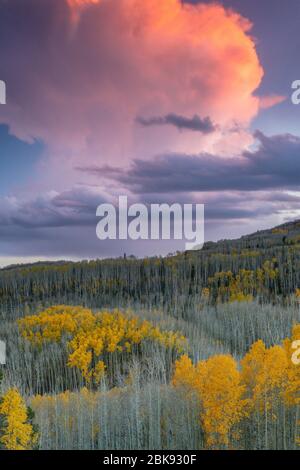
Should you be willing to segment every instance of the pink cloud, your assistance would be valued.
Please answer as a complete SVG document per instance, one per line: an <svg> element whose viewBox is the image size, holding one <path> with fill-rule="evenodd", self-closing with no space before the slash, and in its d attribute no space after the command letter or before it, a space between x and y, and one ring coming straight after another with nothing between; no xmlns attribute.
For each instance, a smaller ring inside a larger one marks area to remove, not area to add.
<svg viewBox="0 0 300 470"><path fill-rule="evenodd" d="M235 125L245 129L258 112L262 102L254 93L260 84L263 73L250 32L252 24L240 15L217 4L184 5L180 0L105 0L99 1L54 0L45 2L49 11L46 32L36 25L29 30L25 28L16 33L20 60L13 64L8 57L3 56L3 68L7 70L12 80L22 76L23 88L11 85L12 93L8 105L0 109L0 122L9 123L12 133L23 139L41 138L48 147L47 158L56 165L53 176L72 179L72 168L81 163L104 163L109 161L121 166L136 157L151 158L154 154L166 151L193 152L217 148L223 145L231 151L232 136L226 137L223 132ZM203 118L207 116L219 126L217 132L204 136L189 131L179 132L174 128L142 128L136 122L136 116L163 116L171 112L189 118L196 114ZM82 5L75 29L69 4L74 9ZM248 145L249 138L242 135L240 141L235 137L234 147Z"/></svg>
<svg viewBox="0 0 300 470"><path fill-rule="evenodd" d="M93 4L96 4L100 2L100 0L67 0L70 6L73 8L79 7L86 6Z"/></svg>
<svg viewBox="0 0 300 470"><path fill-rule="evenodd" d="M285 101L288 98L285 96L275 95L272 95L268 96L260 97L260 108L263 109L267 109L272 107Z"/></svg>

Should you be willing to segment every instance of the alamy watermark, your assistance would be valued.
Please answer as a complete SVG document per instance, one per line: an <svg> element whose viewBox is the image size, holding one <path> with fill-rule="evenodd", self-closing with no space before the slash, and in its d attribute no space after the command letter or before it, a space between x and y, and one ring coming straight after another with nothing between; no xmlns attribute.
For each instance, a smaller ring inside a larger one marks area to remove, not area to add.
<svg viewBox="0 0 300 470"><path fill-rule="evenodd" d="M0 341L0 365L5 365L6 363L6 343L2 341Z"/></svg>
<svg viewBox="0 0 300 470"><path fill-rule="evenodd" d="M101 240L125 240L129 239L134 240L180 240L185 241L185 250L201 250L204 243L204 204L183 204L175 203L171 205L165 203L147 205L140 203L129 205L127 196L119 196L117 207L109 203L99 205L96 212L97 217L102 217L97 226L96 231L97 237Z"/></svg>
<svg viewBox="0 0 300 470"><path fill-rule="evenodd" d="M2 80L0 80L0 106L2 103L2 105L6 104L6 85L4 81Z"/></svg>
<svg viewBox="0 0 300 470"><path fill-rule="evenodd" d="M292 344L292 349L296 351L292 354L292 363L295 365L300 365L300 340L294 340Z"/></svg>

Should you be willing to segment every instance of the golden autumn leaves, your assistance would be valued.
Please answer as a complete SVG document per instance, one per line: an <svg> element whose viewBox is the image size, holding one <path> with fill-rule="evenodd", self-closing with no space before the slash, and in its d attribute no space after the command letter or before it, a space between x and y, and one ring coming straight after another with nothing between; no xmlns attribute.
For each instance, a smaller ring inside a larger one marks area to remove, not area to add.
<svg viewBox="0 0 300 470"><path fill-rule="evenodd" d="M66 338L69 352L68 361L68 367L75 367L79 369L87 383L98 383L104 375L106 366L104 359L104 354L119 353L130 353L133 347L137 347L146 341L157 343L167 348L182 352L186 345L186 339L178 333L162 331L151 323L121 312L117 310L112 312L106 311L94 313L90 310L80 307L62 306L49 307L38 315L29 316L17 321L22 335L35 346L41 347L44 342L59 342Z"/></svg>
<svg viewBox="0 0 300 470"><path fill-rule="evenodd" d="M108 359L111 354L129 354L134 351L138 352L140 347L146 342L152 342L174 351L181 356L175 363L172 385L179 391L183 389L185 400L192 393L199 403L199 423L204 433L206 448L227 448L234 447L241 436L241 426L249 417L260 416L264 419L275 420L278 407L282 405L287 409L296 409L300 404L300 367L291 360L294 353L293 344L300 339L300 325L294 325L291 338L286 339L282 344L268 347L260 340L253 344L249 351L239 362L230 355L215 355L194 365L186 354L187 340L177 332L164 331L150 323L128 313L123 313L119 310L94 312L88 309L63 305L49 308L36 315L26 317L18 321L21 335L37 348L41 348L45 342L58 343L65 341L68 347L67 366L76 368L80 371L87 384L96 385L104 375L110 363Z"/></svg>
<svg viewBox="0 0 300 470"><path fill-rule="evenodd" d="M30 421L29 411L23 399L17 390L14 388L7 391L0 401L0 408L1 428L0 443L6 450L28 450L33 448L37 443L38 439L38 435L34 427Z"/></svg>
<svg viewBox="0 0 300 470"><path fill-rule="evenodd" d="M269 291L269 287L278 279L279 271L277 265L277 259L273 258L272 260L268 260L263 263L262 267L254 270L246 269L241 269L235 274L231 271L221 271L216 273L208 279L208 288L204 288L204 296L212 301L213 297L218 302L237 302L252 301L255 297ZM255 252L251 252L251 256L256 256Z"/></svg>
<svg viewBox="0 0 300 470"><path fill-rule="evenodd" d="M235 360L230 356L225 355L215 356L205 361L201 361L194 366L189 358L184 355L177 361L173 379L173 383L176 387L180 387L194 389L198 395L201 403L201 422L206 438L206 443L207 447L221 446L228 446L230 435L235 425L239 422L246 416L248 400L243 398L245 390L240 380L240 375Z"/></svg>
<svg viewBox="0 0 300 470"><path fill-rule="evenodd" d="M277 418L273 413L276 403L282 402L287 407L300 405L300 367L292 363L292 344L295 340L300 338L300 324L293 327L292 338L284 341L282 346L274 346L269 348L260 340L253 344L250 350L239 363L230 355L217 355L193 365L188 356L184 355L176 362L173 380L173 385L182 388L185 392L193 391L197 394L201 407L201 424L205 434L207 447L217 448L230 446L231 437L238 439L237 425L244 419L255 413L270 413L275 420Z"/></svg>

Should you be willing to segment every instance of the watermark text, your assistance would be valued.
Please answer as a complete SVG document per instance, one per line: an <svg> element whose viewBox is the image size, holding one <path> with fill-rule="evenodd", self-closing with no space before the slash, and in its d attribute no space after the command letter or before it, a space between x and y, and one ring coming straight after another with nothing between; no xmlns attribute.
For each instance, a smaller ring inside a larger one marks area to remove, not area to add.
<svg viewBox="0 0 300 470"><path fill-rule="evenodd" d="M6 104L6 85L4 81L2 80L0 80L0 106L2 103L2 105Z"/></svg>
<svg viewBox="0 0 300 470"><path fill-rule="evenodd" d="M175 203L171 205L165 203L147 205L140 203L129 205L127 196L119 196L117 207L109 203L99 205L96 212L97 217L102 218L97 225L96 232L98 239L103 240L125 240L129 239L134 240L181 240L185 241L185 249L188 250L202 249L204 242L204 204L183 204Z"/></svg>

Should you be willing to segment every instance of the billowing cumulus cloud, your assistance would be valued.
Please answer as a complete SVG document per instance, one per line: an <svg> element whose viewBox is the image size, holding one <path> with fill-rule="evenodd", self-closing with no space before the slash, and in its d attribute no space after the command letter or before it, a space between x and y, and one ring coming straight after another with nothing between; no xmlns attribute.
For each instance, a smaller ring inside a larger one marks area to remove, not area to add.
<svg viewBox="0 0 300 470"><path fill-rule="evenodd" d="M179 0L105 0L98 2L72 1L72 9L68 0L29 0L25 2L11 0L1 5L0 26L0 47L1 65L8 88L8 105L0 109L0 122L9 123L12 133L25 140L41 139L49 146L48 158L56 159L68 168L84 159L95 163L112 159L121 165L124 160L139 156L141 152L150 156L162 150L195 151L210 147L224 138L224 133L205 136L180 134L174 126L154 127L143 129L136 122L136 116L192 116L196 115L207 116L224 130L236 123L245 128L259 110L259 99L253 95L262 80L263 72L256 53L254 41L250 34L251 24L238 14L215 4L186 5ZM72 12L79 3L83 5L75 27L72 23Z"/></svg>
<svg viewBox="0 0 300 470"><path fill-rule="evenodd" d="M0 254L41 256L48 255L97 256L99 244L95 236L95 207L105 199L112 200L123 189L141 200L163 189L167 198L172 192L178 199L178 188L187 193L205 190L208 194L201 202L209 201L208 218L246 219L262 213L259 204L244 208L242 199L224 201L224 193L212 200L213 191L241 190L245 181L249 190L263 189L267 175L267 187L278 188L296 176L287 172L275 157L272 175L266 152L269 142L261 140L260 153L246 153L253 139L248 127L259 110L279 103L283 98L275 96L260 98L256 94L263 77L263 70L257 55L255 41L251 35L251 23L236 12L214 3L189 4L178 0L23 0L10 0L0 3L0 54L1 78L7 83L7 106L0 106L0 123L8 124L11 134L26 142L43 142L43 158L38 162L36 183L0 199ZM279 142L274 142L274 152L278 147ZM269 211L274 207L268 202ZM86 170L78 173L78 167ZM118 250L126 250L120 244Z"/></svg>

